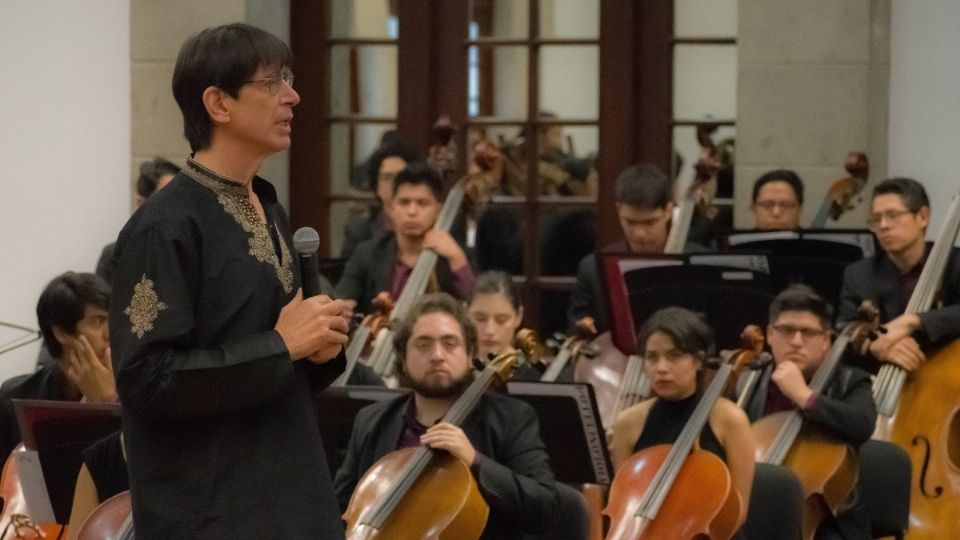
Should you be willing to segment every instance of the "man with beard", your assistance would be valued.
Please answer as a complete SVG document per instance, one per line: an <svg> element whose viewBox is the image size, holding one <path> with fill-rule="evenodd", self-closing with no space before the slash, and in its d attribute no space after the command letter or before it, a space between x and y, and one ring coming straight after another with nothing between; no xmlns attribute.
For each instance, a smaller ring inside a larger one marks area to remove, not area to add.
<svg viewBox="0 0 960 540"><path fill-rule="evenodd" d="M401 323L394 336L398 376L402 385L412 388L412 394L367 406L358 413L345 459L335 478L335 488L342 509L346 509L355 487L363 474L378 460L394 450L424 445L448 452L469 466L480 492L491 510L482 539L508 540L543 531L553 518L558 496L548 457L540 437L537 415L529 405L510 397L487 392L460 427L441 421L474 378L470 360L476 343L476 331L463 306L446 293L424 295Z"/></svg>

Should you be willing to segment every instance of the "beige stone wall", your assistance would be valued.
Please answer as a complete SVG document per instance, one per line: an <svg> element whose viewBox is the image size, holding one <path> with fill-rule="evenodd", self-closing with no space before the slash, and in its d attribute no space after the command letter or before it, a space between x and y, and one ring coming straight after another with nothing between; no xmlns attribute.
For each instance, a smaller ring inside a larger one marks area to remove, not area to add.
<svg viewBox="0 0 960 540"><path fill-rule="evenodd" d="M189 153L189 146L182 134L182 117L172 95L171 84L173 69L180 46L187 37L207 27L238 21L245 21L270 31L288 41L289 35L289 0L206 0L199 2L188 0L132 0L130 12L131 22L131 205L133 197L133 183L140 163L158 155L182 165ZM273 157L265 163L262 173L277 186L281 201L285 203L288 199L287 158L286 154Z"/></svg>
<svg viewBox="0 0 960 540"><path fill-rule="evenodd" d="M777 168L793 169L805 180L804 224L811 222L832 181L847 175L841 166L849 149L866 150L871 163L871 185L886 176L889 67L889 0L740 0L738 19L739 66L737 100L736 227L749 229L754 223L749 208L753 181L764 172ZM870 184L855 208L837 222L828 222L828 227L864 227Z"/></svg>

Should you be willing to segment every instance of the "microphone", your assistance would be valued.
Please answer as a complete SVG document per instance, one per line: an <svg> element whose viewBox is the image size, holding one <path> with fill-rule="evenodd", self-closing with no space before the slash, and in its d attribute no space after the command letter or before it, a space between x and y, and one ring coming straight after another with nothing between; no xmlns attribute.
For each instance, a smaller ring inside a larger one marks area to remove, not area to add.
<svg viewBox="0 0 960 540"><path fill-rule="evenodd" d="M294 233L293 238L294 247L299 254L303 297L307 298L319 295L320 291L319 269L317 253L320 241L317 231L310 227L301 227Z"/></svg>

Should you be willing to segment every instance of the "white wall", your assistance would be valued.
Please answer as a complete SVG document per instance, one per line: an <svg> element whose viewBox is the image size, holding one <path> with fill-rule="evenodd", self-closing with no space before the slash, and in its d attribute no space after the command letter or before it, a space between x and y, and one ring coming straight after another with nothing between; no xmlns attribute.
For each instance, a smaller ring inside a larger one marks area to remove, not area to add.
<svg viewBox="0 0 960 540"><path fill-rule="evenodd" d="M103 245L113 240L128 216L130 171L130 49L129 2L125 0L1 0L0 9L0 127L0 321L36 327L35 305L40 291L51 278L67 270L92 271ZM35 345L0 356L0 380L32 370L39 346ZM17 335L0 330L0 345Z"/></svg>
<svg viewBox="0 0 960 540"><path fill-rule="evenodd" d="M890 113L889 136L889 176L911 176L925 185L932 204L932 223L928 231L928 238L936 235L950 201L960 187L957 157L960 153L960 62L957 57L960 46L960 3L955 0L931 0L919 3L896 0L892 4L891 25Z"/></svg>

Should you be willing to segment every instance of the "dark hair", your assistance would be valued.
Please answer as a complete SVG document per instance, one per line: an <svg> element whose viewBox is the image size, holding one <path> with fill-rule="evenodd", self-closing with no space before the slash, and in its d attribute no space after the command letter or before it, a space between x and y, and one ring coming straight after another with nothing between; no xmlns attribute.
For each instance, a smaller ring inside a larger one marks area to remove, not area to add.
<svg viewBox="0 0 960 540"><path fill-rule="evenodd" d="M752 195L752 202L756 202L758 196L761 189L765 184L776 181L780 181L788 183L792 188L797 199L798 204L803 204L804 196L804 187L801 179L794 171L790 170L782 169L767 172L758 178L754 183Z"/></svg>
<svg viewBox="0 0 960 540"><path fill-rule="evenodd" d="M53 327L57 327L66 332L74 332L77 324L84 316L85 305L90 305L109 310L110 287L103 278L95 274L67 272L56 277L47 284L38 301L36 309L38 323L46 346L52 356L58 358L63 354L62 347L54 336Z"/></svg>
<svg viewBox="0 0 960 540"><path fill-rule="evenodd" d="M648 318L642 326L638 336L638 341L641 351L645 350L647 341L655 332L662 332L669 336L677 349L683 352L697 356L702 354L708 356L713 355L714 343L714 332L699 315L687 309L679 307L667 307L656 312Z"/></svg>
<svg viewBox="0 0 960 540"><path fill-rule="evenodd" d="M892 194L899 195L908 209L914 213L918 212L921 208L930 206L929 200L924 186L912 178L896 177L885 180L874 187L872 197L875 198L881 195Z"/></svg>
<svg viewBox="0 0 960 540"><path fill-rule="evenodd" d="M425 162L421 161L414 161L408 163L404 170L399 173L395 178L393 184L393 193L395 196L400 186L405 185L426 185L431 191L437 201L443 201L443 184L439 173Z"/></svg>
<svg viewBox="0 0 960 540"><path fill-rule="evenodd" d="M774 324L782 313L791 311L808 312L816 316L820 321L822 329L829 329L832 323L833 309L831 305L818 294L816 290L805 284L795 284L786 288L775 297L771 303L768 314L770 324Z"/></svg>
<svg viewBox="0 0 960 540"><path fill-rule="evenodd" d="M657 167L650 164L642 163L626 168L616 179L615 190L615 201L646 210L651 209L665 208L673 199L673 184L671 179Z"/></svg>
<svg viewBox="0 0 960 540"><path fill-rule="evenodd" d="M476 346L476 329L469 317L463 304L446 293L431 293L423 296L415 303L408 314L400 322L394 333L393 342L398 370L402 370L405 359L406 345L412 335L413 329L420 317L432 313L444 313L449 315L457 321L461 329L465 343L464 344L469 357L473 357Z"/></svg>
<svg viewBox="0 0 960 540"><path fill-rule="evenodd" d="M500 294L505 297L515 310L519 309L521 305L519 295L510 275L504 272L498 271L488 271L479 275L476 279L473 290L469 298L468 305L473 303L476 297L485 294Z"/></svg>
<svg viewBox="0 0 960 540"><path fill-rule="evenodd" d="M144 198L148 198L155 193L160 177L167 175L175 175L180 172L180 168L172 162L160 157L155 157L153 160L145 161L140 164L139 171L139 175L136 182L137 193Z"/></svg>
<svg viewBox="0 0 960 540"><path fill-rule="evenodd" d="M187 39L180 49L174 70L172 85L174 96L183 114L185 135L193 152L208 148L212 140L213 124L202 101L203 92L210 86L216 87L236 98L240 89L261 67L275 67L279 68L292 66L293 58L291 50L282 40L263 30L243 23L234 23L206 29Z"/></svg>
<svg viewBox="0 0 960 540"><path fill-rule="evenodd" d="M381 166L383 161L388 158L394 157L402 159L408 164L418 161L422 161L422 157L419 152L399 142L393 142L377 149L370 157L364 165L368 170L370 182L368 189L375 192Z"/></svg>

